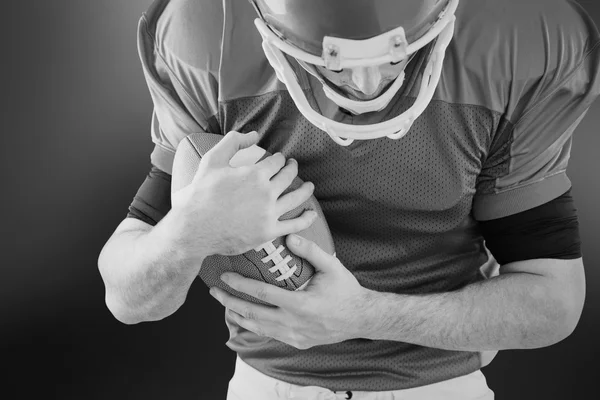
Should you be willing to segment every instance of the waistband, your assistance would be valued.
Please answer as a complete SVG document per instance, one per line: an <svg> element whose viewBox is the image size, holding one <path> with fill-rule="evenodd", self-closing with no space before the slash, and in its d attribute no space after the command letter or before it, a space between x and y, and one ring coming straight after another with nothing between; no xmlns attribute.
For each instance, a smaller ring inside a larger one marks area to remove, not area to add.
<svg viewBox="0 0 600 400"><path fill-rule="evenodd" d="M393 391L334 391L318 386L299 386L276 379L264 374L247 364L238 355L236 359L235 372L232 381L237 380L243 386L251 385L275 393L280 399L315 400L400 400L420 400L424 399L433 400L494 400L494 393L489 389L484 374L479 370L466 375L424 386Z"/></svg>

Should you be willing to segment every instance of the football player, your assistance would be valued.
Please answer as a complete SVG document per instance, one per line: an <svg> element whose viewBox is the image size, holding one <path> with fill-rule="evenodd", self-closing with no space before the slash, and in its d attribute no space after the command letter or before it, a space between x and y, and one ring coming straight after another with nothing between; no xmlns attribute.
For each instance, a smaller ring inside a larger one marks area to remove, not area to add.
<svg viewBox="0 0 600 400"><path fill-rule="evenodd" d="M225 319L231 335L226 345L237 354L236 371L229 385L228 399L493 399L481 370L499 350L536 348L553 345L569 336L577 326L586 293L576 211L566 173L573 133L600 91L600 36L590 17L572 0L157 0L140 20L138 35L140 57L153 102L151 170L137 193L126 217L103 248L98 264L106 287L106 304L117 319L127 324L163 319L181 307L204 258L212 254L240 254L271 238L285 233L290 250L311 262L318 272L304 291L293 292L227 273L222 278L232 288L259 298L273 307L250 303L219 290L210 292L226 307ZM171 208L170 177L176 145L190 133L217 133L226 137L202 159L190 199ZM315 193L335 240L336 258L294 235L312 223L310 212L284 223L277 218ZM247 169L230 168L227 161L238 151L255 143L274 155ZM307 183L289 195L278 197L297 174Z"/></svg>

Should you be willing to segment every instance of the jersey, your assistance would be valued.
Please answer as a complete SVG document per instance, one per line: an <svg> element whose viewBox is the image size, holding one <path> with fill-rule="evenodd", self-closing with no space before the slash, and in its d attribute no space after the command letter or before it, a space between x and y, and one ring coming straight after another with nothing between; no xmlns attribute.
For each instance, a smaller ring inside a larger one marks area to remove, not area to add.
<svg viewBox="0 0 600 400"><path fill-rule="evenodd" d="M155 146L150 161L160 169L170 174L177 144L188 134L202 132L218 133L259 131L259 145L272 153L280 152L299 161L299 178L313 182L336 246L336 255L364 287L377 291L411 295L454 291L485 278L480 270L490 259L478 223L508 216L542 205L566 192L571 185L566 173L574 131L600 90L600 36L590 17L572 0L460 0L455 35L448 48L439 84L429 106L404 138L357 141L346 147L339 146L302 116L263 55L260 36L252 24L256 13L248 1L157 0L139 21L138 40L140 57L154 106L151 133ZM225 316L230 335L227 346L254 368L271 377L302 386L320 386L335 390L378 391L417 387L468 374L486 365L481 353L435 349L402 342L358 339L300 350L271 338L256 336ZM328 117L345 123L362 124L384 121L409 108L415 99L428 48L424 48L407 67L405 84L393 100L382 112L357 115L344 112L326 98L319 83L291 60L311 106Z"/></svg>

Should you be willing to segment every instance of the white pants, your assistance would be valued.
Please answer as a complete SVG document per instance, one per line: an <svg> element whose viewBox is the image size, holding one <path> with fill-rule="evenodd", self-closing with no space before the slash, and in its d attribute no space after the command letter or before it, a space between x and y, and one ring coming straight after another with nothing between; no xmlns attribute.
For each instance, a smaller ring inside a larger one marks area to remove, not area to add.
<svg viewBox="0 0 600 400"><path fill-rule="evenodd" d="M494 392L488 388L484 374L479 370L467 375L420 387L401 390L389 391L367 392L363 391L341 392L336 393L327 389L315 386L304 387L287 383L273 378L263 374L250 366L237 357L234 374L229 383L227 400L286 400L290 399L303 400L336 400L340 399L365 400L494 400Z"/></svg>

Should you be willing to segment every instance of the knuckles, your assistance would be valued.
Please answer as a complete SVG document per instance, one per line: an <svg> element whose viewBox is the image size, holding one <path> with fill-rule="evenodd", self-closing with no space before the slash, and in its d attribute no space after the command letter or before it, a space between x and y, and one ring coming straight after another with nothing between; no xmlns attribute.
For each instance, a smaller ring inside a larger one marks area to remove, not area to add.
<svg viewBox="0 0 600 400"><path fill-rule="evenodd" d="M248 308L245 308L242 314L243 317L248 320L256 320L257 318L256 314L254 313L250 307L246 307Z"/></svg>
<svg viewBox="0 0 600 400"><path fill-rule="evenodd" d="M240 139L242 137L242 133L241 133L237 131L230 131L226 136L226 137L230 137L232 139Z"/></svg>
<svg viewBox="0 0 600 400"><path fill-rule="evenodd" d="M254 181L261 184L261 186L268 187L269 179L270 177L269 172L266 168L262 168L258 167L257 168L253 168L252 173L252 177Z"/></svg>
<svg viewBox="0 0 600 400"><path fill-rule="evenodd" d="M286 162L286 158L285 157L282 153L278 152L274 154L271 159L275 165L280 167L280 168L284 166Z"/></svg>
<svg viewBox="0 0 600 400"><path fill-rule="evenodd" d="M267 292L264 287L259 287L256 291L255 297L260 300L264 302L267 302L268 298Z"/></svg>
<svg viewBox="0 0 600 400"><path fill-rule="evenodd" d="M290 161L286 166L287 170L289 171L290 175L293 175L293 177L297 176L298 170L298 163L295 161Z"/></svg>

